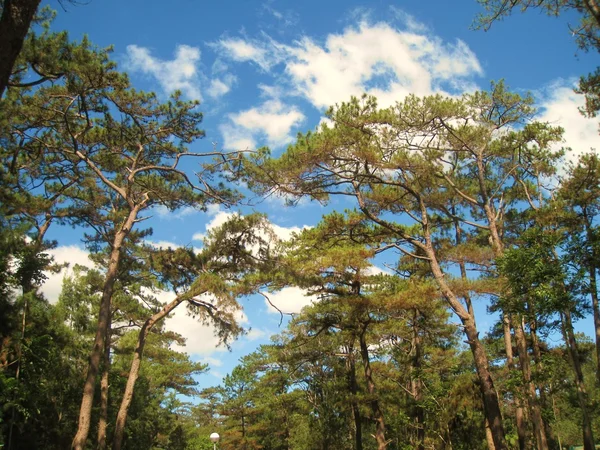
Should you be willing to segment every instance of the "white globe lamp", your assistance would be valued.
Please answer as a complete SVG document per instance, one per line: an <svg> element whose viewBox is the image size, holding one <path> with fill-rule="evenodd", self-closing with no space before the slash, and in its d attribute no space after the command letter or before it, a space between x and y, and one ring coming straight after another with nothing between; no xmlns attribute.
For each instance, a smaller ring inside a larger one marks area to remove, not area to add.
<svg viewBox="0 0 600 450"><path fill-rule="evenodd" d="M220 435L217 433L215 432L210 435L210 440L213 442L213 446L214 450L216 450L216 444L219 440L220 439Z"/></svg>

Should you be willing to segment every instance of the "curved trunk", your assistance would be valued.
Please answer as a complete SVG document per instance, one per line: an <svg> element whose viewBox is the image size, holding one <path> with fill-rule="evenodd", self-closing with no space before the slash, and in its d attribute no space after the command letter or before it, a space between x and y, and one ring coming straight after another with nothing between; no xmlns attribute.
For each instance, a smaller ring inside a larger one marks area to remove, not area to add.
<svg viewBox="0 0 600 450"><path fill-rule="evenodd" d="M163 307L163 309L146 320L138 335L138 341L134 353L125 389L117 416L115 426L115 430L113 440L113 450L121 450L124 432L128 411L133 397L135 385L138 378L144 349L148 334L155 325L169 314L174 309L184 301L195 294L188 293L177 296L173 301Z"/></svg>
<svg viewBox="0 0 600 450"><path fill-rule="evenodd" d="M77 450L83 450L85 446L89 432L96 379L99 369L101 359L104 352L104 345L110 324L110 315L112 295L118 274L121 251L125 240L135 222L138 213L142 205L138 205L130 211L127 219L114 238L100 304L97 328L93 347L89 359L88 369L83 391L78 424L78 429L72 443L72 449Z"/></svg>
<svg viewBox="0 0 600 450"><path fill-rule="evenodd" d="M536 389L532 380L530 364L527 349L527 344L525 334L521 320L517 319L513 325L515 332L519 361L525 385L528 403L538 450L548 450L548 444L545 429L545 425L541 414L541 410L538 399Z"/></svg>
<svg viewBox="0 0 600 450"><path fill-rule="evenodd" d="M579 353L574 333L570 311L566 310L561 313L563 335L565 340L575 376L575 383L582 416L582 426L584 450L595 450L595 445L587 403L588 403L588 397L584 382L584 378L579 358Z"/></svg>
<svg viewBox="0 0 600 450"><path fill-rule="evenodd" d="M515 416L519 446L519 450L525 450L527 441L527 430L521 398L519 397L518 393L514 393L515 409ZM502 319L503 327L504 341L507 359L506 364L509 371L515 370L515 368L512 345L512 341L510 329L511 329L511 318L505 314Z"/></svg>
<svg viewBox="0 0 600 450"><path fill-rule="evenodd" d="M105 348L103 364L103 369L101 381L101 393L100 416L98 426L97 450L106 450L106 439L108 416L108 401L109 379L110 363L111 333L110 328L105 342Z"/></svg>

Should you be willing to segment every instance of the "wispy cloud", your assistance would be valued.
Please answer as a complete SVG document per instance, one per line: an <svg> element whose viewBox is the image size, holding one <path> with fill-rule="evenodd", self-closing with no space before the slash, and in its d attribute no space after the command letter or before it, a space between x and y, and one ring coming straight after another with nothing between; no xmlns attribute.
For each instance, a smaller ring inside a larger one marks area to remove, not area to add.
<svg viewBox="0 0 600 450"><path fill-rule="evenodd" d="M277 99L271 99L264 102L260 106L229 115L229 122L220 127L225 140L224 145L225 149L239 149L240 140L253 143L258 142L263 145L268 145L272 147L279 147L291 142L293 138L291 132L293 128L299 126L305 119L305 115L292 105L287 105Z"/></svg>
<svg viewBox="0 0 600 450"><path fill-rule="evenodd" d="M135 45L130 45L126 47L127 54L126 67L133 72L138 71L150 76L158 82L165 93L169 94L176 90L181 90L189 99L202 100L202 96L200 90L200 73L198 67L201 54L199 48L185 45L181 45L177 46L173 60L164 60L152 55L149 49Z"/></svg>
<svg viewBox="0 0 600 450"><path fill-rule="evenodd" d="M598 122L596 118L586 118L579 112L579 108L583 107L585 103L584 97L573 90L576 85L576 80L557 80L537 93L542 115L537 119L564 128L564 143L557 145L570 147L571 151L567 153L566 160L575 161L581 153L589 153L592 149L600 152L600 136L598 130Z"/></svg>
<svg viewBox="0 0 600 450"><path fill-rule="evenodd" d="M306 37L290 45L281 43L264 34L258 38L239 37L222 39L212 45L234 62L252 61L265 71L278 64L283 64L283 77L278 73L278 84L286 86L287 95L301 95L319 109L347 100L353 95L360 95L365 92L375 95L383 106L402 99L409 93L424 95L440 92L454 94L475 88L475 79L483 74L483 70L476 56L464 41L445 42L413 18L395 9L393 15L398 23L399 28L387 22L372 23L365 13L361 13L357 23L348 27L341 33L328 35L322 42Z"/></svg>

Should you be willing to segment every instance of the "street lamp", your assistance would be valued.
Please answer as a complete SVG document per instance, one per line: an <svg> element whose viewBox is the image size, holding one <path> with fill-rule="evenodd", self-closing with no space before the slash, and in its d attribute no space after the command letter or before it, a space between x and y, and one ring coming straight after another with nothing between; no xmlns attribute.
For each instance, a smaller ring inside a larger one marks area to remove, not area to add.
<svg viewBox="0 0 600 450"><path fill-rule="evenodd" d="M210 435L210 439L213 443L213 449L216 450L216 443L219 441L220 437L218 433L215 432Z"/></svg>

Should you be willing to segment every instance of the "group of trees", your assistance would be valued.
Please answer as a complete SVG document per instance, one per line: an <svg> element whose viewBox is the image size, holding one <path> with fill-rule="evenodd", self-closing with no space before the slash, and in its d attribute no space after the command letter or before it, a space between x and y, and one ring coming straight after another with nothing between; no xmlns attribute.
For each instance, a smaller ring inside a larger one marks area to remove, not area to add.
<svg viewBox="0 0 600 450"><path fill-rule="evenodd" d="M4 0L2 12L0 53L9 73L0 77L0 308L0 444L9 449L48 448L210 448L208 433L221 429L223 449L531 449L559 448L579 443L592 450L600 430L597 418L600 377L600 308L598 299L600 158L592 152L567 165L560 147L563 129L536 121L532 98L511 93L502 82L492 84L489 91L466 94L459 98L409 96L390 108L380 108L373 97L354 98L327 111L329 122L299 138L277 159L266 149L251 153L190 150L203 135L197 102L184 102L176 92L167 102L135 89L110 58L110 51L50 30L48 11L33 17L39 2ZM196 392L194 377L207 368L171 349L182 337L163 328L163 319L183 303L203 324L212 324L224 344L244 332L235 320L239 297L293 286L303 289L319 300L292 319L285 331L245 359L218 387ZM242 179L258 194L277 192L292 200L307 197L323 202L337 195L353 202L349 210L327 214L317 226L278 243L264 215L237 216L209 234L202 249L158 249L146 242L152 231L142 225L155 207L204 209L211 204L234 206L242 199L230 181ZM55 305L40 294L46 271L59 270L47 253L59 243L47 240L49 228L68 225L80 231L96 268L75 267ZM490 13L478 20L485 27L515 8L545 7L552 15L571 8L583 14L579 37L582 49L595 49L600 16L595 1L520 2L516 1L481 1ZM586 95L588 116L597 113L597 74L582 77L579 89ZM497 321L488 334L477 326L476 303L486 304ZM575 332L574 322L587 314L594 317L595 341ZM24 39L21 31L32 21L38 25ZM160 303L158 292L172 292L171 301ZM182 396L201 398L196 404L182 402Z"/></svg>

